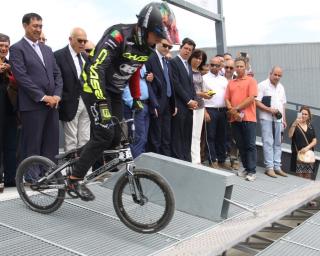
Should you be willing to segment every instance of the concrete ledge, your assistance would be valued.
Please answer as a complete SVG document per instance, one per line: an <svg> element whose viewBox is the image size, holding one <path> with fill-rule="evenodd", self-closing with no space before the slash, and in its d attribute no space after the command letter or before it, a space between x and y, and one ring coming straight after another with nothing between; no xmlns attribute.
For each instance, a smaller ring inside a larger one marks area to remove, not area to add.
<svg viewBox="0 0 320 256"><path fill-rule="evenodd" d="M170 184L174 192L176 203L176 209L197 216L216 221L227 217L227 215L229 204L223 201L225 197L229 199L231 198L232 189L235 182L235 175L231 173L211 168L201 165L196 165L188 162L165 156L153 153L145 153L134 160L138 168L147 168L159 172Z"/></svg>

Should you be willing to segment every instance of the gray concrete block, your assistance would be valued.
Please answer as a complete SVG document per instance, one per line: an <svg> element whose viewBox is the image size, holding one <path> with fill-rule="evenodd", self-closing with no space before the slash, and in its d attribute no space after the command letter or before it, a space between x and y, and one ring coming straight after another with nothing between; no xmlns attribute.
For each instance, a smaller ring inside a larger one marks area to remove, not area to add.
<svg viewBox="0 0 320 256"><path fill-rule="evenodd" d="M169 183L174 192L176 203L176 209L193 215L216 221L227 217L229 205L224 201L224 197L230 199L231 197L233 184L235 183L235 175L229 172L215 169L200 165L153 153L145 153L135 159L135 161L137 168L144 168L153 170L161 174Z"/></svg>

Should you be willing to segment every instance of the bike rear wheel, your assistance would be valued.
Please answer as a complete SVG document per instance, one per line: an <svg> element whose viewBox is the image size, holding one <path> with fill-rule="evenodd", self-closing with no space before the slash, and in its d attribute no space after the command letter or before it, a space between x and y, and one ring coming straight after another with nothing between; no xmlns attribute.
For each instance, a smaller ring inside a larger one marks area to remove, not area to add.
<svg viewBox="0 0 320 256"><path fill-rule="evenodd" d="M16 178L16 184L18 192L21 198L28 207L33 210L37 212L46 214L55 211L60 207L63 202L65 197L64 180L62 174L60 173L55 174L51 179L39 184L38 181L40 178L46 175L56 167L55 163L53 163L50 159L40 156L32 156L27 158L21 162L17 169Z"/></svg>
<svg viewBox="0 0 320 256"><path fill-rule="evenodd" d="M168 183L158 174L150 170L140 169L135 169L133 177L125 174L120 177L115 186L113 194L113 202L116 213L122 222L129 228L140 233L154 233L159 231L166 227L173 217L175 206L175 202L173 193ZM134 182L130 182L130 177L134 178Z"/></svg>

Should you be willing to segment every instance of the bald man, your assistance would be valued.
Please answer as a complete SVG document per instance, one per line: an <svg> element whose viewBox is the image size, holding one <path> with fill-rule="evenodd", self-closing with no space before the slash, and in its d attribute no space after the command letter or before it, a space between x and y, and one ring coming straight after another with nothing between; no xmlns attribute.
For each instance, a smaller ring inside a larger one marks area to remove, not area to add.
<svg viewBox="0 0 320 256"><path fill-rule="evenodd" d="M85 46L88 41L86 32L81 28L78 27L71 30L69 38L69 44L65 47L55 52L56 61L61 71L63 80L63 89L62 100L59 109L59 118L62 122L64 130L64 149L66 151L83 146L89 139L90 135L90 122L88 114L80 94L81 89L82 91L82 84L80 79L80 75L82 71L83 65L87 57L85 53Z"/></svg>
<svg viewBox="0 0 320 256"><path fill-rule="evenodd" d="M283 73L282 68L278 66L274 66L270 71L269 78L263 81L258 84L258 96L256 99L256 105L259 110L259 115L263 145L264 161L266 168L265 174L275 179L278 175L286 177L288 175L281 169L281 144L282 138L281 133L287 127L285 111L286 97L284 87L280 82Z"/></svg>

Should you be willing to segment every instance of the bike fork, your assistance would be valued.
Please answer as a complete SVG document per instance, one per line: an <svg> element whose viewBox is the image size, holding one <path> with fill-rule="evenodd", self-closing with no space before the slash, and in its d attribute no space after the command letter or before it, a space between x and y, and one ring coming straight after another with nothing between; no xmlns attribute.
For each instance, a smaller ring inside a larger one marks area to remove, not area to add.
<svg viewBox="0 0 320 256"><path fill-rule="evenodd" d="M127 164L127 173L129 181L130 192L134 202L138 204L143 205L146 203L146 199L143 193L140 181L139 180L134 174L133 172L134 166L133 164Z"/></svg>

